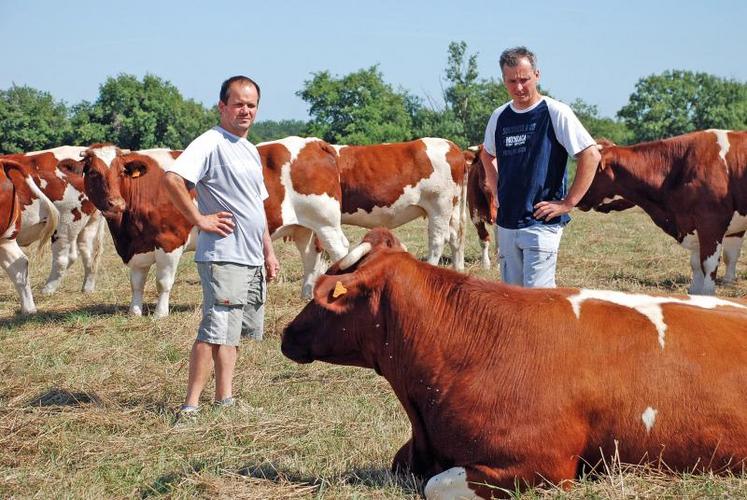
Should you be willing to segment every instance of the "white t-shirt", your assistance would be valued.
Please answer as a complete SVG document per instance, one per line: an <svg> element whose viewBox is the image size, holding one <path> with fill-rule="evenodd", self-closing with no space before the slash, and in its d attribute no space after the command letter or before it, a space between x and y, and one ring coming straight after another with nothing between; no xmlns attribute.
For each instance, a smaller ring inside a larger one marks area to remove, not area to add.
<svg viewBox="0 0 747 500"><path fill-rule="evenodd" d="M197 242L195 262L228 262L259 267L264 264L263 243L262 238L267 223L263 202L269 195L264 184L260 156L255 146L245 139L234 135L217 126L201 135L193 141L167 170L174 172L195 185L197 193L198 210L204 215L224 211L232 213L235 225L234 231L225 238L213 233L200 231Z"/></svg>

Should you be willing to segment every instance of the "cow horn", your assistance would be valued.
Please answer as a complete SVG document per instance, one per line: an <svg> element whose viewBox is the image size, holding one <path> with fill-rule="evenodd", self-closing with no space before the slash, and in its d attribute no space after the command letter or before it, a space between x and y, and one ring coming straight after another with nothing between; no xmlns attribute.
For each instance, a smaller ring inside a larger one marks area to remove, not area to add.
<svg viewBox="0 0 747 500"><path fill-rule="evenodd" d="M343 271L347 269L355 264L362 258L370 252L373 246L368 242L363 242L354 248L344 257L339 261L339 269Z"/></svg>

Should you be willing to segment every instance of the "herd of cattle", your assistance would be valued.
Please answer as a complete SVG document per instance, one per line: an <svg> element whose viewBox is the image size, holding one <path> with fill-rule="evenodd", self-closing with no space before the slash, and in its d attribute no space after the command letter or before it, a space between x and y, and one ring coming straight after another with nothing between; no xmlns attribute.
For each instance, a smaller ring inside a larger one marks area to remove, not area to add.
<svg viewBox="0 0 747 500"><path fill-rule="evenodd" d="M428 478L426 497L441 498L496 494L485 484L512 489L516 483L562 482L573 478L584 464L615 455L628 462L661 460L674 470L743 470L747 447L747 301L707 297L673 298L577 289L525 290L434 267L448 242L455 271L464 269L465 223L469 213L483 243L482 266L490 267L487 224L494 224L499 208L486 185L478 154L437 138L368 146L335 146L314 138L291 137L258 145L269 197L264 204L271 237L293 239L303 262L302 296L313 299L283 332L282 353L297 362L325 361L372 368L388 379L412 422L412 437L395 456L393 468L405 468ZM131 314L142 315L143 290L149 267L156 265L158 295L155 317L168 315L169 297L181 253L194 247L195 229L172 206L161 185L164 169L181 153L163 149L124 151L113 145L99 144L88 147L63 147L32 153L0 156L0 262L18 291L22 313L34 313L27 258L19 247L52 239L52 268L42 293L54 293L66 269L81 255L85 271L83 292L92 292L107 221L117 252L129 268L132 288ZM736 280L736 266L747 224L747 132L707 130L663 140L624 147L600 140L601 161L593 183L578 208L608 212L640 206L661 229L691 251L692 295L713 295L722 252L727 266L725 281ZM419 217L428 219L428 265L414 260L388 230L374 229L350 252L341 224L393 228ZM323 275L325 250L336 263Z"/></svg>
<svg viewBox="0 0 747 500"><path fill-rule="evenodd" d="M437 264L448 242L455 270L464 269L465 221L468 210L482 243L482 267L490 267L488 224L495 222L498 208L484 180L484 172L476 151L463 151L446 139L427 138L409 142L366 146L334 146L315 138L291 137L258 145L269 197L265 204L272 239L285 238L294 240L303 261L302 297L310 298L316 278L323 272L323 250L335 261L347 254L348 243L340 225L393 228L419 217L428 217L428 263ZM66 269L81 255L85 273L83 292L93 292L106 219L117 251L130 270L133 295L129 312L142 315L143 283L151 266L156 263L158 296L155 317L167 315L169 296L180 255L194 246L195 229L175 210L160 186L164 169L180 152L160 149L131 152L100 144L87 147L64 146L46 151L0 156L0 262L18 291L22 314L36 311L28 279L28 261L20 248L38 240L40 245L52 236L52 268L42 294L55 292ZM691 251L692 280L690 294L713 294L722 251L727 266L724 282L736 280L736 267L747 223L747 133L710 130L624 148L601 140L602 159L594 182L578 208L606 212L640 206L658 226Z"/></svg>

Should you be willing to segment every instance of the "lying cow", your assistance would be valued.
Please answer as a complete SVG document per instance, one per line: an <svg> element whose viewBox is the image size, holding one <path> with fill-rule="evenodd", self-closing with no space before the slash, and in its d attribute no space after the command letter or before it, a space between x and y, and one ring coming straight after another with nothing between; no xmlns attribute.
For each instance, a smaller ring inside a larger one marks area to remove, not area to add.
<svg viewBox="0 0 747 500"><path fill-rule="evenodd" d="M22 244L27 245L35 241L39 241L39 250L50 239L56 228L59 220L59 212L38 186L39 179L34 179L35 173L26 166L7 158L0 158L0 264L7 274L15 287L20 299L22 314L30 314L37 311L34 301L29 278L29 264L28 259L19 246L18 236L25 230L25 239ZM23 213L35 214L37 218L23 217Z"/></svg>
<svg viewBox="0 0 747 500"><path fill-rule="evenodd" d="M747 132L733 132L721 130L706 130L666 139L624 147L604 142L599 169L589 189L577 207L583 210L595 209L602 211L619 210L635 204L641 207L657 225L692 253L690 261L693 274L689 293L714 295L716 275L722 249L728 270L723 281L730 282L736 280L736 265L747 225Z"/></svg>
<svg viewBox="0 0 747 500"><path fill-rule="evenodd" d="M662 297L583 289L528 289L482 280L419 262L405 251L387 229L368 232L362 243L317 280L314 298L283 331L282 354L299 363L317 361L371 368L387 379L405 409L412 426L412 437L394 456L393 470L408 470L427 479L426 498L469 498L503 494L502 490L550 482L567 485L584 465L618 457L623 463L662 463L674 471L743 471L747 449L747 302L722 300L712 297Z"/></svg>
<svg viewBox="0 0 747 500"><path fill-rule="evenodd" d="M57 290L67 269L81 256L84 269L83 292L90 293L94 291L96 273L105 235L103 224L103 218L84 193L81 154L87 148L74 146L62 146L54 149L4 156L27 166L36 175L41 189L54 204L60 214L58 227L52 237L52 263L50 273L46 283L42 289L42 294L52 294ZM38 206L26 205L23 213L24 227L16 240L23 246L35 238L33 221L39 220Z"/></svg>
<svg viewBox="0 0 747 500"><path fill-rule="evenodd" d="M481 244L481 265L483 269L490 269L491 265L490 258L490 234L485 224L494 225L497 219L498 210L496 199L487 183L483 166L479 156L480 146L473 151L469 150L464 151L464 157L469 169L467 185L467 201L470 217L477 231Z"/></svg>
<svg viewBox="0 0 747 500"><path fill-rule="evenodd" d="M449 140L437 138L425 138L407 142L362 146L336 146L342 191L342 223L370 228L380 226L394 228L420 217L428 217L428 262L435 265L439 262L444 246L448 242L451 249L452 264L456 270L464 270L464 259L466 208L466 171L465 160L460 149Z"/></svg>

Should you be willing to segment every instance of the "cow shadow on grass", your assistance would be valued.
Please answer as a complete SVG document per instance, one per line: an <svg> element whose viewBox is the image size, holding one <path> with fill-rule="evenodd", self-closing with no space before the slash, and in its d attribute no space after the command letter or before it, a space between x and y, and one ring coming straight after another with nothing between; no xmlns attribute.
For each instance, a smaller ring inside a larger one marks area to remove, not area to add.
<svg viewBox="0 0 747 500"><path fill-rule="evenodd" d="M85 405L100 405L101 401L95 393L83 392L74 392L61 388L53 387L31 399L25 406L30 407L77 407Z"/></svg>
<svg viewBox="0 0 747 500"><path fill-rule="evenodd" d="M245 477L286 485L291 484L309 493L308 489L316 491L331 482L322 477L315 477L277 467L271 463L264 462L260 464L253 464L242 467L233 473ZM344 483L372 488L382 488L395 486L406 492L417 493L422 491L422 484L412 476L395 475L389 469L377 468L354 468L346 473ZM174 487L182 482L188 474L193 474L210 466L206 463L202 461L191 464L188 472L180 473L168 473L159 477L151 484L140 489L140 498L165 495L173 492Z"/></svg>
<svg viewBox="0 0 747 500"><path fill-rule="evenodd" d="M43 325L50 323L63 323L83 317L92 318L99 318L119 315L134 317L129 315L129 305L101 304L94 304L80 307L56 311L41 311L28 315L22 315L19 308L14 315L9 317L0 317L0 328L4 327L14 329L24 326ZM169 309L170 313L190 312L200 305L188 304L172 304ZM152 317L155 305L144 304L144 312L143 317Z"/></svg>

